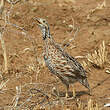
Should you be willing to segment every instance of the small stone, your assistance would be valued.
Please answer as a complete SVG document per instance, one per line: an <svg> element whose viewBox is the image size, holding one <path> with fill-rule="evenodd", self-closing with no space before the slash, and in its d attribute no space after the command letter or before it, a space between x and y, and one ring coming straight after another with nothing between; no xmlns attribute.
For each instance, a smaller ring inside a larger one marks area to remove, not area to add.
<svg viewBox="0 0 110 110"><path fill-rule="evenodd" d="M107 69L105 72L109 74L110 74L110 70Z"/></svg>
<svg viewBox="0 0 110 110"><path fill-rule="evenodd" d="M73 28L73 25L68 25L69 28Z"/></svg>

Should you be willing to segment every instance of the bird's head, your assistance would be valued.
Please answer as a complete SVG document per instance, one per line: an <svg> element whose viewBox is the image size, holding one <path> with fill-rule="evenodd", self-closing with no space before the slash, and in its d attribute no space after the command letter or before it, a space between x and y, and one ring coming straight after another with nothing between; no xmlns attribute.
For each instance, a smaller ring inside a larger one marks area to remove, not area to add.
<svg viewBox="0 0 110 110"><path fill-rule="evenodd" d="M35 18L37 22L38 26L42 27L40 28L46 27L44 28L48 28L48 24L46 20L41 18Z"/></svg>
<svg viewBox="0 0 110 110"><path fill-rule="evenodd" d="M43 35L43 39L45 40L48 36L49 39L50 35L50 32L48 22L44 19L40 18L36 18L34 19L38 22L37 23L41 30Z"/></svg>

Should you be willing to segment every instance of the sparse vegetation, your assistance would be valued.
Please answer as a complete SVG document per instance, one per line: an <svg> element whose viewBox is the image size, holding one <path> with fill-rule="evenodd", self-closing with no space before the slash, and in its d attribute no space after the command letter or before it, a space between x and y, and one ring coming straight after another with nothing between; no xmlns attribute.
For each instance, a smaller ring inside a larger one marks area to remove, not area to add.
<svg viewBox="0 0 110 110"><path fill-rule="evenodd" d="M107 52L108 53L105 45L105 41L103 41L100 45L97 50L96 49L93 53L89 53L85 58L87 59L87 61L83 61L82 65L86 68L86 67L90 67L91 65L97 68L102 68L103 69L105 64L108 62L107 56Z"/></svg>
<svg viewBox="0 0 110 110"><path fill-rule="evenodd" d="M110 15L110 11L109 7L110 5L110 1L102 0L104 1L88 0L84 1L78 0L52 0L54 1L48 0L44 1L34 0L1 0L0 11L0 38L1 42L0 47L0 110L63 110L107 110L109 106L103 106L110 103L110 86L109 88L110 80L110 73L109 69L110 65L109 61L110 59L110 45L106 45L110 43ZM52 34L55 40L65 45L63 45L72 56L78 56L75 58L81 58L83 61L82 65L86 68L88 68L91 70L88 74L88 81L90 85L92 92L92 96L88 96L88 90L86 93L86 88L82 88L78 83L75 84L76 96L75 100L72 97L72 87L70 86L69 97L67 100L65 97L65 87L60 82L60 81L51 74L46 67L43 58L43 49L41 35L33 19L35 16L45 18L49 22ZM101 25L96 26L96 22ZM97 41L99 43L100 40L100 45L97 45ZM93 49L94 45L98 47ZM92 66L100 68L98 69L92 67ZM86 54L88 56L81 56ZM104 72L106 68L106 73Z"/></svg>
<svg viewBox="0 0 110 110"><path fill-rule="evenodd" d="M107 61L107 50L105 46L105 42L103 41L100 45L98 49L99 50L95 50L94 53L90 54L89 53L86 57L89 62L95 66L101 68L103 68L105 64Z"/></svg>

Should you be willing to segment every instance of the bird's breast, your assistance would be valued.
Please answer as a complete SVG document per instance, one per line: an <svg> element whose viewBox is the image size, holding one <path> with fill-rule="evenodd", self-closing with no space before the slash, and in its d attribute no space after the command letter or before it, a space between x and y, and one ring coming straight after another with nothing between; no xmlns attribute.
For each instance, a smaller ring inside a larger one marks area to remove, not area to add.
<svg viewBox="0 0 110 110"><path fill-rule="evenodd" d="M61 52L53 47L49 47L45 50L44 59L45 61L47 66L52 68L57 72L62 73L66 73L66 72L70 73L71 72L72 74L73 70L71 66L70 64L69 66L68 60L63 56Z"/></svg>

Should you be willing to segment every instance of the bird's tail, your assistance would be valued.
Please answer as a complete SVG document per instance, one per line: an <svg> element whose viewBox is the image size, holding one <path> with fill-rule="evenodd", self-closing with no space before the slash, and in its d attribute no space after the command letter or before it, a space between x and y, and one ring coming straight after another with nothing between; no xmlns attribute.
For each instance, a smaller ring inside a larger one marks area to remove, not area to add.
<svg viewBox="0 0 110 110"><path fill-rule="evenodd" d="M87 78L82 78L84 79L80 79L79 82L87 88L88 88L88 91L89 95L92 95L90 86L89 85Z"/></svg>
<svg viewBox="0 0 110 110"><path fill-rule="evenodd" d="M82 78L84 79L80 79L79 82L87 88L88 88L90 92L90 88L87 78Z"/></svg>

